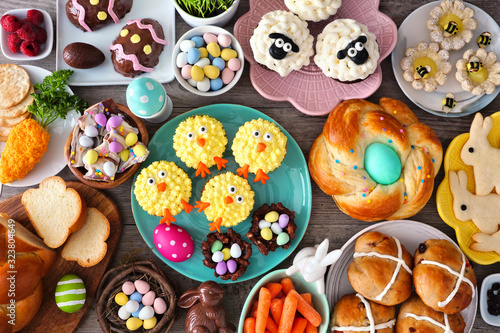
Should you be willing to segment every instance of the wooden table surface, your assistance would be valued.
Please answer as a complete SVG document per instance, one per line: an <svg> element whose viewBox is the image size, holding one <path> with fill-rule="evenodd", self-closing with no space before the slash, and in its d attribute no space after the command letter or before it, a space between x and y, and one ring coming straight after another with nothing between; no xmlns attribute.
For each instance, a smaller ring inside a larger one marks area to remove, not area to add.
<svg viewBox="0 0 500 333"><path fill-rule="evenodd" d="M322 130L326 117L313 117L300 113L290 103L269 101L258 94L250 82L248 66L246 66L242 78L232 90L220 96L208 98L198 97L186 91L175 80L164 85L173 102L174 107L173 116L181 114L194 108L216 103L228 103L241 104L260 110L277 121L295 138L306 158L313 141ZM352 235L372 224L352 219L341 212L330 197L324 194L313 181L312 186L312 211L309 226L298 249L319 243L327 236L330 241L330 250L340 248ZM178 282L181 293L190 287L199 286L199 282L190 279L173 270L158 259L144 242L135 224L131 210L130 189L133 181L129 180L118 188L102 191L116 202L122 214L124 226L122 237L113 265L118 265L131 259L154 259L164 271ZM382 85L368 100L377 103L380 98L384 96L398 99L406 103L422 121L434 129L446 149L453 138L459 134L468 132L473 115L457 118L445 118L430 114L416 107L403 93L396 82L391 65L390 56L382 62L383 80ZM225 305L230 311L230 320L237 325L246 296L259 277L245 282L223 286L226 292ZM111 97L120 103L126 104L125 96L126 86L71 87L74 92L92 104ZM409 14L427 1L415 0L380 0L380 10L392 18L398 27ZM439 216L436 207L434 194L425 207L411 219L424 222L437 228L456 240L453 229L444 223ZM49 12L55 23L56 15L56 0L2 0L0 4L0 13L17 8L40 8ZM474 4L483 9L499 22L500 18L500 8L497 1L485 0L469 0ZM500 272L500 262L489 266L474 265L479 287L487 275ZM78 332L100 332L95 310L92 310L87 316ZM55 40L51 55L42 60L16 63L39 66L51 71L55 70ZM498 332L499 328L487 325L482 319L478 310L472 332ZM248 1L242 0L237 13L226 28L232 32L236 19L248 11L249 7ZM191 28L176 13L176 39ZM481 112L484 116L500 110L500 98L497 98ZM181 310L172 332L184 332L185 310ZM27 188L5 187L3 191L2 199L21 192ZM66 180L77 180L66 167L59 175ZM162 124L146 123L151 137ZM294 255L292 255L275 268L286 268L290 266ZM435 183L435 191L443 178L444 172L442 166ZM13 62L0 55L0 63Z"/></svg>

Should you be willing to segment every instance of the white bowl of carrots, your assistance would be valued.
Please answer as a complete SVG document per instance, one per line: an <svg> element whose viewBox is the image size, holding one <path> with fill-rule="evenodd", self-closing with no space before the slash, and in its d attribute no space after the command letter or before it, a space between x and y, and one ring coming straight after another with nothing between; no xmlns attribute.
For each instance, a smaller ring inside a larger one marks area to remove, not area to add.
<svg viewBox="0 0 500 333"><path fill-rule="evenodd" d="M286 275L286 269L271 272L258 281L249 294L243 307L238 327L238 333L262 333L266 331L284 333L300 332L309 333L315 332L324 333L328 331L328 327L330 312L326 296L318 294L316 282L310 283L305 281L300 273L296 273L291 276Z"/></svg>

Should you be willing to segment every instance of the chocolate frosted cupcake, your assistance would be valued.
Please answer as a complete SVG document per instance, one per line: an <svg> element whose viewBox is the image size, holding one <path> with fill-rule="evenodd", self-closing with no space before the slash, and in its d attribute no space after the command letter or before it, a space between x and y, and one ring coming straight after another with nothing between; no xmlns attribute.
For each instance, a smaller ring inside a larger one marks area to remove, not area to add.
<svg viewBox="0 0 500 333"><path fill-rule="evenodd" d="M131 10L133 2L132 0L98 0L92 1L72 0L68 0L66 4L66 13L69 20L75 26L83 31L91 32L101 28L109 24L114 23L116 24Z"/></svg>
<svg viewBox="0 0 500 333"><path fill-rule="evenodd" d="M249 259L252 253L251 244L241 240L241 236L230 227L226 233L213 232L207 235L207 240L202 242L201 246L204 257L203 264L208 267L215 270L214 275L224 280L230 280L235 281L245 272L249 264L250 264Z"/></svg>
<svg viewBox="0 0 500 333"><path fill-rule="evenodd" d="M294 221L295 213L284 207L282 203L268 205L265 204L254 212L252 216L252 226L247 234L248 239L253 242L262 253L266 255L271 251L275 251L278 247L282 247L287 250L291 244L291 240L295 238L295 233L297 226Z"/></svg>

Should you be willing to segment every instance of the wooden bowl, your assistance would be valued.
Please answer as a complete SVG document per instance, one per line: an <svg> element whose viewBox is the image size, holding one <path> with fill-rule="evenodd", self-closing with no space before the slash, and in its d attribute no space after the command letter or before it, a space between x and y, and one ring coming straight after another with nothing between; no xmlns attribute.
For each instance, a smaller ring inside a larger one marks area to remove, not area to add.
<svg viewBox="0 0 500 333"><path fill-rule="evenodd" d="M123 173L116 173L114 180L110 182L98 181L86 179L83 177L87 171L82 167L76 168L71 165L70 159L71 143L73 135L73 131L77 130L78 126L77 124L68 137L64 149L64 153L68 167L73 174L83 183L89 186L100 189L108 189L116 187L120 185L132 177L139 168L141 163L137 163ZM141 119L136 116L126 106L117 103L119 110L126 115L126 119L132 126L136 127L139 131L138 137L140 142L141 142L147 147L149 140L149 136L146 128Z"/></svg>

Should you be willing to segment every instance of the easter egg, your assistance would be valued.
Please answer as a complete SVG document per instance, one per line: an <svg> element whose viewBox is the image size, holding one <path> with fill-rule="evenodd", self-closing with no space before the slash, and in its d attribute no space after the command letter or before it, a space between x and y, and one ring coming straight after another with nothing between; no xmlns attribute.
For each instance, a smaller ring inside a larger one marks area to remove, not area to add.
<svg viewBox="0 0 500 333"><path fill-rule="evenodd" d="M265 229L261 229L261 233L260 233L262 238L268 241L272 239L273 235L273 234L270 228L263 228Z"/></svg>
<svg viewBox="0 0 500 333"><path fill-rule="evenodd" d="M136 289L140 294L145 295L150 289L150 284L143 280L136 280L134 283Z"/></svg>
<svg viewBox="0 0 500 333"><path fill-rule="evenodd" d="M206 77L204 77L203 80L202 80L197 83L197 87L199 91L205 92L209 90L210 88L210 79Z"/></svg>
<svg viewBox="0 0 500 333"><path fill-rule="evenodd" d="M55 300L58 307L63 311L69 313L73 313L77 311L82 308L85 302L86 296L86 291L85 286L83 282L77 275L71 274L67 274L60 279L57 284L55 291Z"/></svg>
<svg viewBox="0 0 500 333"><path fill-rule="evenodd" d="M189 49L187 53L187 59L188 63L192 65L194 64L200 59L201 53L199 49L194 47L190 49Z"/></svg>
<svg viewBox="0 0 500 333"><path fill-rule="evenodd" d="M154 311L153 307L149 306L145 306L140 310L139 315L139 319L144 320L151 319L154 315Z"/></svg>
<svg viewBox="0 0 500 333"><path fill-rule="evenodd" d="M241 256L242 252L240 246L236 243L235 243L231 246L230 253L231 257L234 258L239 258Z"/></svg>
<svg viewBox="0 0 500 333"><path fill-rule="evenodd" d="M230 61L229 60L237 57L237 52L234 50L227 48L226 48L222 50L220 54L221 58L226 61Z"/></svg>
<svg viewBox="0 0 500 333"><path fill-rule="evenodd" d="M204 74L202 68L196 65L191 68L191 75L192 79L198 82L204 79Z"/></svg>
<svg viewBox="0 0 500 333"><path fill-rule="evenodd" d="M138 302L139 303L143 302L142 301L142 294L140 292L136 291L132 293L129 298L130 300L134 300ZM134 285L135 287L135 282Z"/></svg>
<svg viewBox="0 0 500 333"><path fill-rule="evenodd" d="M226 48L230 45L232 41L230 36L227 34L220 34L217 39L220 46Z"/></svg>
<svg viewBox="0 0 500 333"><path fill-rule="evenodd" d="M223 243L221 241L217 240L215 241L214 241L211 247L211 252L214 253L218 251L222 250L223 246Z"/></svg>
<svg viewBox="0 0 500 333"><path fill-rule="evenodd" d="M271 211L267 213L264 218L265 220L272 223L278 221L279 218L279 214L275 211Z"/></svg>
<svg viewBox="0 0 500 333"><path fill-rule="evenodd" d="M128 320L126 319L130 318L131 314L126 310L125 306L121 306L119 310L118 309L118 314L119 318L123 320Z"/></svg>
<svg viewBox="0 0 500 333"><path fill-rule="evenodd" d="M111 128L116 128L120 126L123 121L123 120L121 117L117 116L112 116L108 121L106 126L106 130L107 128L108 132L111 131Z"/></svg>
<svg viewBox="0 0 500 333"><path fill-rule="evenodd" d="M206 48L207 48L208 53L214 57L219 57L221 54L220 46L216 43L218 42L210 42L212 43L208 43Z"/></svg>
<svg viewBox="0 0 500 333"><path fill-rule="evenodd" d="M231 258L230 249L228 248L224 248L222 251L222 252L224 255L224 261L226 261Z"/></svg>
<svg viewBox="0 0 500 333"><path fill-rule="evenodd" d="M278 235L283 231L281 227L280 228L279 223L275 222L273 224L272 222L271 228L272 232L277 235Z"/></svg>
<svg viewBox="0 0 500 333"><path fill-rule="evenodd" d="M128 301L129 300L126 294L122 292L116 294L114 299L117 304L121 306L124 306Z"/></svg>
<svg viewBox="0 0 500 333"><path fill-rule="evenodd" d="M85 155L85 163L89 165L92 165L97 162L98 158L99 157L97 152L95 150L91 149L90 151L89 149Z"/></svg>
<svg viewBox="0 0 500 333"><path fill-rule="evenodd" d="M238 71L241 67L241 61L237 58L233 58L229 60L227 64L228 68L232 70L233 71Z"/></svg>
<svg viewBox="0 0 500 333"><path fill-rule="evenodd" d="M190 49L195 47L195 42L194 42L191 40L182 40L180 44L180 50L183 52L188 52Z"/></svg>
<svg viewBox="0 0 500 333"><path fill-rule="evenodd" d="M214 58L212 62L212 65L215 66L221 71L226 67L226 63L225 62L222 58L218 57L216 58Z"/></svg>
<svg viewBox="0 0 500 333"><path fill-rule="evenodd" d="M156 297L156 295L154 291L150 290L143 296L142 301L143 305L148 306L152 306Z"/></svg>
<svg viewBox="0 0 500 333"><path fill-rule="evenodd" d="M235 260L231 259L229 260L228 260L226 264L228 270L232 275L237 269L237 264Z"/></svg>
<svg viewBox="0 0 500 333"><path fill-rule="evenodd" d="M157 322L157 318L153 316L152 318L145 320L144 319L143 325L144 329L148 330L154 328L156 326Z"/></svg>
<svg viewBox="0 0 500 333"><path fill-rule="evenodd" d="M205 42L204 41L203 37L199 36L195 36L191 38L191 41L193 41L195 45L196 48L199 48L203 46Z"/></svg>
<svg viewBox="0 0 500 333"><path fill-rule="evenodd" d="M163 256L168 260L175 262L181 262L187 260L192 256L194 249L194 242L190 234L180 226L174 225L168 226L164 224L160 224L154 229L153 240L156 247L162 256Z"/></svg>
<svg viewBox="0 0 500 333"><path fill-rule="evenodd" d="M84 131L85 135L89 137L97 137L98 135L98 131L96 127L94 126L87 126Z"/></svg>
<svg viewBox="0 0 500 333"><path fill-rule="evenodd" d="M203 58L201 59L195 63L195 66L197 66L201 68L202 69L204 69L204 67L210 65L210 60L207 58Z"/></svg>
<svg viewBox="0 0 500 333"><path fill-rule="evenodd" d="M128 282L123 283L122 288L123 293L127 295L131 295L135 290L135 286L134 285L131 281L126 281Z"/></svg>
<svg viewBox="0 0 500 333"><path fill-rule="evenodd" d="M133 147L133 152L135 155L140 157L146 155L146 148L142 145L137 145Z"/></svg>
<svg viewBox="0 0 500 333"><path fill-rule="evenodd" d="M164 88L158 81L145 77L134 79L127 87L126 95L127 105L134 114L147 117L151 116L159 112L164 106L166 95Z"/></svg>
<svg viewBox="0 0 500 333"><path fill-rule="evenodd" d="M137 134L133 132L129 132L126 136L125 138L125 142L126 146L131 146L135 144L138 140L138 136Z"/></svg>
<svg viewBox="0 0 500 333"><path fill-rule="evenodd" d="M139 310L139 302L135 300L131 299L126 303L125 308L128 312L132 314L133 313Z"/></svg>
<svg viewBox="0 0 500 333"><path fill-rule="evenodd" d="M259 223L259 229L270 228L271 226L271 222L269 222L265 220L260 220Z"/></svg>
<svg viewBox="0 0 500 333"><path fill-rule="evenodd" d="M181 74L182 78L186 80L191 79L191 72L192 66L190 65L184 65L181 70Z"/></svg>
<svg viewBox="0 0 500 333"><path fill-rule="evenodd" d="M107 161L103 166L104 173L110 177L114 177L116 173L116 166L113 162L109 161Z"/></svg>
<svg viewBox="0 0 500 333"><path fill-rule="evenodd" d="M214 91L216 91L221 89L223 85L223 82L221 78L217 77L216 79L210 80L210 89Z"/></svg>
<svg viewBox="0 0 500 333"><path fill-rule="evenodd" d="M393 148L381 143L373 143L367 147L365 151L364 164L366 170L372 179L378 183L384 185L388 185L393 183L399 179L401 172L401 161Z"/></svg>
<svg viewBox="0 0 500 333"><path fill-rule="evenodd" d="M99 113L95 115L95 120L97 124L103 127L106 126L107 120L107 119L104 113Z"/></svg>
<svg viewBox="0 0 500 333"><path fill-rule="evenodd" d="M218 41L217 36L211 33L205 33L203 36L203 38L206 44L215 43Z"/></svg>
<svg viewBox="0 0 500 333"><path fill-rule="evenodd" d="M139 307L136 312L131 313L132 317L138 318L139 316L140 311L144 308L144 305L141 303L139 303Z"/></svg>
<svg viewBox="0 0 500 333"><path fill-rule="evenodd" d="M94 141L90 138L87 136L82 136L79 138L79 142L82 147L92 147L94 145Z"/></svg>
<svg viewBox="0 0 500 333"><path fill-rule="evenodd" d="M289 235L285 232L283 232L279 234L276 240L278 246L282 246L286 244L290 239Z"/></svg>
<svg viewBox="0 0 500 333"><path fill-rule="evenodd" d="M286 228L289 222L289 216L286 214L281 214L279 217L278 222L280 227L282 228Z"/></svg>
<svg viewBox="0 0 500 333"><path fill-rule="evenodd" d="M227 265L225 261L220 261L222 262L217 263L215 270L217 274L222 275L226 274L227 272Z"/></svg>
<svg viewBox="0 0 500 333"><path fill-rule="evenodd" d="M212 261L214 261L216 263L220 262L224 260L224 253L221 251L217 251L212 254Z"/></svg>
<svg viewBox="0 0 500 333"><path fill-rule="evenodd" d="M199 48L200 54L200 58L207 58L208 56L208 52L206 48L205 47L201 47Z"/></svg>
<svg viewBox="0 0 500 333"><path fill-rule="evenodd" d="M110 151L114 153L119 153L123 150L123 146L118 142L114 141L110 143L109 146Z"/></svg>
<svg viewBox="0 0 500 333"><path fill-rule="evenodd" d="M187 54L187 52L181 52L177 55L176 59L176 63L177 67L181 68L182 67L188 63Z"/></svg>
<svg viewBox="0 0 500 333"><path fill-rule="evenodd" d="M129 150L122 150L120 154L120 159L123 161L127 161L129 157L130 153Z"/></svg>
<svg viewBox="0 0 500 333"><path fill-rule="evenodd" d="M143 324L142 320L141 320L138 318L131 317L133 318L129 318L126 322L126 326L128 330L133 331L134 331L140 328Z"/></svg>
<svg viewBox="0 0 500 333"><path fill-rule="evenodd" d="M166 312L167 308L166 302L163 299L159 297L155 299L153 306L154 309L156 314L162 314Z"/></svg>
<svg viewBox="0 0 500 333"><path fill-rule="evenodd" d="M228 68L225 68L222 72L221 77L222 79L224 84L229 84L233 79L235 75L234 71Z"/></svg>
<svg viewBox="0 0 500 333"><path fill-rule="evenodd" d="M210 65L206 65L208 66L204 66L203 69L205 76L209 78L210 79L215 79L219 76L220 72L220 71L216 66Z"/></svg>
<svg viewBox="0 0 500 333"><path fill-rule="evenodd" d="M196 87L197 85L197 81L195 81L195 80L191 78L186 81L193 87Z"/></svg>

